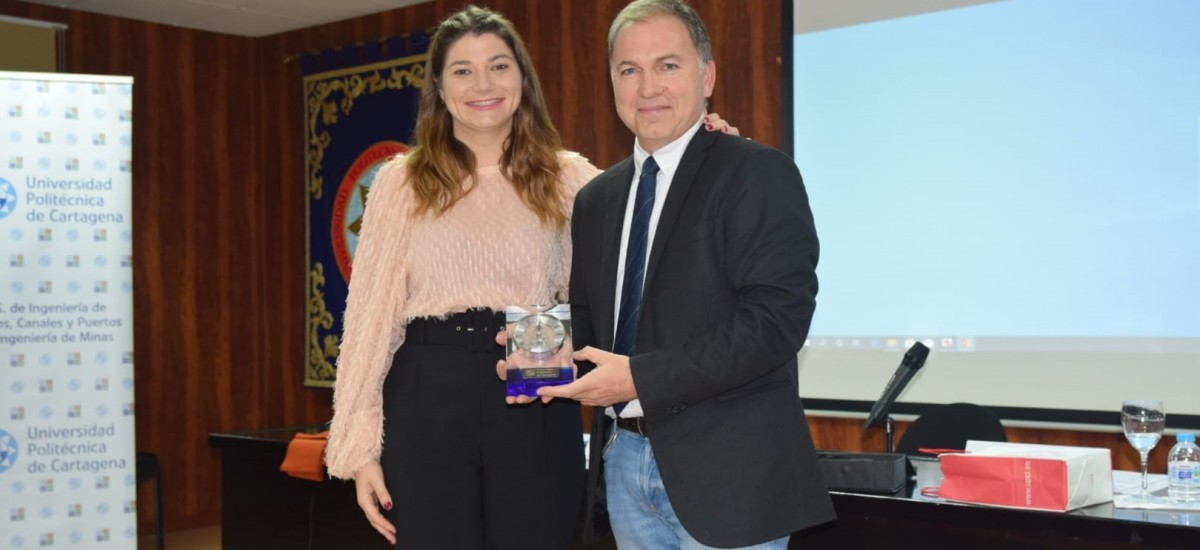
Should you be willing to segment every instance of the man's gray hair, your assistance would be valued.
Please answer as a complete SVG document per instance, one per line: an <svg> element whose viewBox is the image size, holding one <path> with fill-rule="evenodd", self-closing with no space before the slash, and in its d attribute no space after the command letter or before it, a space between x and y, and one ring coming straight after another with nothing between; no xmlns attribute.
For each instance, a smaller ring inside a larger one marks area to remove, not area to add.
<svg viewBox="0 0 1200 550"><path fill-rule="evenodd" d="M713 61L711 40L704 22L695 10L683 0L635 0L621 10L612 23L608 35L608 55L611 66L616 37L625 26L633 23L644 22L652 17L663 15L674 17L684 24L688 30L693 44L698 52L702 65Z"/></svg>

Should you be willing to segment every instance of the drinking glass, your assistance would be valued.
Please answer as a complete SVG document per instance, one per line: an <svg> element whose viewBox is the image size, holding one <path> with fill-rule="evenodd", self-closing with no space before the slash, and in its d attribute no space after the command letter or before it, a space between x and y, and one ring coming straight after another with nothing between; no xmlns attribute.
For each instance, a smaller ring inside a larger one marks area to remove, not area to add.
<svg viewBox="0 0 1200 550"><path fill-rule="evenodd" d="M1160 439L1165 426L1166 415L1162 400L1127 400L1122 403L1121 416L1124 433L1128 441L1139 453L1141 462L1142 480L1140 496L1143 500L1149 498L1148 482L1148 457L1150 452L1156 445Z"/></svg>

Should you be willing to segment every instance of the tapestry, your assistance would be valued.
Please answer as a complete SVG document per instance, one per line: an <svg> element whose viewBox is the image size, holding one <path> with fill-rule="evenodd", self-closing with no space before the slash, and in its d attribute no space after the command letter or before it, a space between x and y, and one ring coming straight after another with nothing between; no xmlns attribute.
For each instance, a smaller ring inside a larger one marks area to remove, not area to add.
<svg viewBox="0 0 1200 550"><path fill-rule="evenodd" d="M425 33L414 33L381 41L301 55L305 106L306 166L307 318L305 386L331 387L336 377L336 365L348 285L363 212L377 169L387 160L408 149L413 138L420 91L427 57L428 37Z"/></svg>

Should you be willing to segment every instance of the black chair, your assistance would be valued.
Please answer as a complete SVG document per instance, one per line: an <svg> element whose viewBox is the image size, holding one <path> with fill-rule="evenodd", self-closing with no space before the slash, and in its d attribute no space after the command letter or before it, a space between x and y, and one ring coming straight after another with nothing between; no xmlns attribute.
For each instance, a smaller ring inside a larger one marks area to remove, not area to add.
<svg viewBox="0 0 1200 550"><path fill-rule="evenodd" d="M949 449L964 449L968 440L993 441L1006 442L1007 438L1006 430L996 415L986 408L972 403L955 403L946 405L938 405L926 410L909 426L900 439L895 452L910 454L921 454L917 449L926 448Z"/></svg>
<svg viewBox="0 0 1200 550"><path fill-rule="evenodd" d="M155 497L156 546L157 550L164 550L164 536L163 509L161 487L161 476L159 462L155 454L148 452L136 452L136 479L138 484L148 481L153 481L153 486Z"/></svg>

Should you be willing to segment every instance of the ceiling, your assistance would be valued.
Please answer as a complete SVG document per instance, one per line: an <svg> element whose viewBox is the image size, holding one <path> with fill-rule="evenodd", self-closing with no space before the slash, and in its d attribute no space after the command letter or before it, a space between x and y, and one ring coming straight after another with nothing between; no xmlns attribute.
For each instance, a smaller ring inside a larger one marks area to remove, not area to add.
<svg viewBox="0 0 1200 550"><path fill-rule="evenodd" d="M252 37L263 36L390 10L421 3L429 0L22 0L27 2L214 32Z"/></svg>

